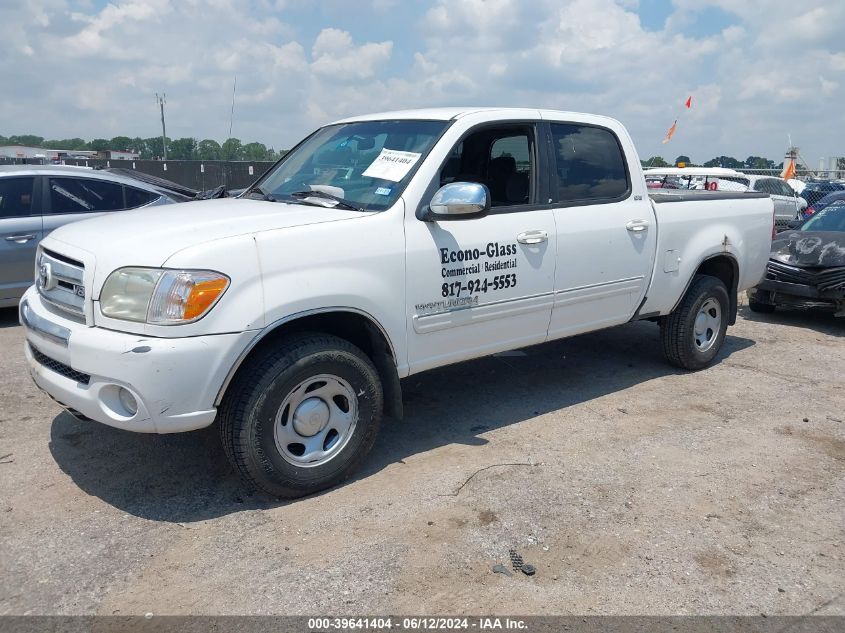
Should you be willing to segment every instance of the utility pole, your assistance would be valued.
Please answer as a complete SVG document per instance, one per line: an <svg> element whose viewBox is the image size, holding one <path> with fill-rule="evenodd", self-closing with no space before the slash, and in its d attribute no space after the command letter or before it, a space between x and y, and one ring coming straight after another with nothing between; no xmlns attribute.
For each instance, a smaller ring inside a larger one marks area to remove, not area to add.
<svg viewBox="0 0 845 633"><path fill-rule="evenodd" d="M235 74L233 84L233 88L232 101L230 115L230 120L229 133L227 138L231 138L232 134L233 118L235 104L235 100L236 84L237 78Z"/></svg>
<svg viewBox="0 0 845 633"><path fill-rule="evenodd" d="M166 96L165 92L160 95L156 92L156 98L160 108L161 115L162 133L163 154L163 158L166 162L167 158L166 136L165 119L164 110L164 106L166 102Z"/></svg>

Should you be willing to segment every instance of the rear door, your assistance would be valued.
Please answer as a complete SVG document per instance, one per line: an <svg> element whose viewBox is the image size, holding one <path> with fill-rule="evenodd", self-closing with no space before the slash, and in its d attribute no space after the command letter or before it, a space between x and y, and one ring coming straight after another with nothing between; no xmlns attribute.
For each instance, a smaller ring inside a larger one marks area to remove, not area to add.
<svg viewBox="0 0 845 633"><path fill-rule="evenodd" d="M39 181L39 177L29 176L0 178L0 303L7 304L20 298L25 290L33 283L35 254L38 243L42 237L42 222L38 203L39 191L36 186Z"/></svg>
<svg viewBox="0 0 845 633"><path fill-rule="evenodd" d="M758 192L769 194L773 201L776 224L783 225L795 217L795 206L792 198L784 196L782 191L779 186L779 180L772 178L759 178L754 182L753 189Z"/></svg>
<svg viewBox="0 0 845 633"><path fill-rule="evenodd" d="M629 137L620 124L608 121L608 127L588 123L549 121L548 140L552 164L551 193L558 238L554 303L549 331L549 339L566 336L629 321L645 296L654 263L657 229L654 211L646 193L645 184L637 168L633 179L626 155L636 156Z"/></svg>
<svg viewBox="0 0 845 633"><path fill-rule="evenodd" d="M773 186L778 193L778 195L783 201L784 213L789 216L787 221L791 220L796 218L799 210L798 197L796 193L788 183L781 179L773 179Z"/></svg>

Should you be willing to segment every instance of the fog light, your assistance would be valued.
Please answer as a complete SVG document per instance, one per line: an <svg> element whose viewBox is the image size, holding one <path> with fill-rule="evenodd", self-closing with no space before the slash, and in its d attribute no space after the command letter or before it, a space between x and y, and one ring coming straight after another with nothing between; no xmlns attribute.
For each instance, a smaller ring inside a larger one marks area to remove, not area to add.
<svg viewBox="0 0 845 633"><path fill-rule="evenodd" d="M129 414L130 417L135 415L137 413L138 405L134 396L126 389L121 387L118 392L119 400L121 404Z"/></svg>

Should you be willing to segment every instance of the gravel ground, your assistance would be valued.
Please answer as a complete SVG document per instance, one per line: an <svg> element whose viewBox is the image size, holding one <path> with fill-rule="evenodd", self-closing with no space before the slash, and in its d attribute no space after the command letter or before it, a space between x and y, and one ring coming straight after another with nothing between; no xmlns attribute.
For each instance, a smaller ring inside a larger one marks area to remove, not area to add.
<svg viewBox="0 0 845 633"><path fill-rule="evenodd" d="M173 436L138 435L72 419L34 387L25 369L15 311L0 311L0 562L0 614L449 614L845 614L845 338L845 320L797 313L757 316L742 308L717 365L700 373L681 373L662 362L656 325L638 323L414 376L405 381L406 420L386 424L364 471L343 486L304 500L280 504L248 493L234 477L217 442L216 428ZM538 568L535 576L493 574L490 567L507 561L511 547Z"/></svg>

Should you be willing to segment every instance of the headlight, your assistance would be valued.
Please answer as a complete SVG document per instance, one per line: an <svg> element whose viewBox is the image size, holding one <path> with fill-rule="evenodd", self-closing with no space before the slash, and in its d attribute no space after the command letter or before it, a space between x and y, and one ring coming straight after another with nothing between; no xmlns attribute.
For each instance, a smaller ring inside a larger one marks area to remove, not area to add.
<svg viewBox="0 0 845 633"><path fill-rule="evenodd" d="M229 284L229 277L212 271L165 270L146 268L123 268L113 272L105 282L100 298L100 310L105 317L155 324L172 325L192 322L204 316L224 293Z"/></svg>

